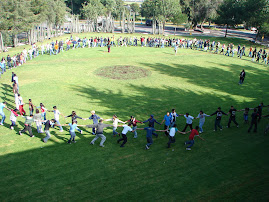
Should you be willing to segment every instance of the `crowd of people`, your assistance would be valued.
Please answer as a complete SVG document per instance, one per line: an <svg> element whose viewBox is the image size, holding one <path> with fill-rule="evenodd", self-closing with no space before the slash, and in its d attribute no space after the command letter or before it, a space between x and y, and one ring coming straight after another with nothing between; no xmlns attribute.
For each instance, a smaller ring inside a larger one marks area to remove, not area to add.
<svg viewBox="0 0 269 202"><path fill-rule="evenodd" d="M70 115L65 116L58 110L57 106L53 106L51 110L47 109L42 102L38 106L34 105L32 100L28 99L28 103L24 103L22 96L19 93L19 80L17 75L12 72L12 76L11 80L13 84L14 101L16 106L14 109L8 108L6 102L0 103L0 114L2 117L0 125L4 125L4 123L6 116L3 109L10 111L10 129L13 130L16 125L17 117L21 117L25 119L23 130L19 130L20 135L28 131L30 137L34 137L32 130L33 123L36 124L37 133L45 133L46 137L41 140L45 143L51 138L50 128L59 127L59 132L63 132L63 127L69 127L70 137L68 144L75 143L76 130L82 134L82 130L78 127L85 127L92 128L92 134L96 136L91 142L92 146L98 138L101 138L100 145L102 148L106 139L103 130L108 127L113 127L113 132L112 133L114 137L122 135L122 138L118 139L117 143L121 142L121 147L124 147L127 142L127 134L129 131L134 133L134 138L138 137L137 130L146 130L146 135L147 143L145 147L148 150L153 143L153 136L158 137L157 132L162 132L169 138L167 145L168 149L176 141L175 136L176 132L183 134L190 133L189 140L185 142L186 150L191 150L191 148L194 144L194 138L197 137L203 140L205 140L198 135L204 132L203 126L205 122L206 117L216 116L214 127L214 131L221 130L223 129L221 122L223 114L230 117L226 127L230 129L232 121L238 128L240 126L236 120L236 112L243 111L244 124L249 124L249 111L253 110L251 117L251 121L247 132L251 132L253 125L254 127L254 132L257 132L257 126L262 117L269 117L269 115L262 116L262 110L265 106L262 102L256 108L248 108L237 110L232 105L227 114L219 107L216 111L209 115L205 113L201 110L196 117L192 116L188 113L182 114L178 114L175 109L172 109L170 113L168 110L161 123L156 120L153 115L150 115L149 119L142 121L137 120L134 116L131 116L129 120L124 121L120 120L115 114L111 119L103 119L96 114L94 110L91 111L91 115L87 118L83 118L77 115L74 110ZM180 116L184 117L186 121L185 127L180 132L177 127L176 120ZM92 120L94 124L88 125L78 125L78 119L87 120ZM68 124L60 124L60 116L62 116L66 119L71 117L71 122ZM163 130L155 130L155 124L164 125ZM54 113L54 119L47 120L47 113ZM199 119L199 126L193 127L193 119ZM148 127L138 128L138 124L145 124L148 123ZM27 116L24 108L26 104L29 108L29 113ZM117 132L117 127L124 127L121 133ZM267 125L265 131L266 134L269 129L269 125ZM112 122L112 124L106 124L103 122ZM44 131L42 128L43 125Z"/></svg>
<svg viewBox="0 0 269 202"><path fill-rule="evenodd" d="M194 137L196 136L203 140L198 134L204 132L203 127L205 122L205 118L216 115L214 131L222 130L221 121L223 115L230 116L227 125L229 129L232 121L238 128L239 126L236 120L236 111L244 111L244 122L248 125L248 115L250 110L254 110L251 116L251 123L247 132L251 132L254 125L254 132L257 132L257 125L262 116L263 102L255 108L248 108L237 110L232 106L227 113L223 112L220 107L213 113L208 115L201 111L196 117L192 116L188 113L184 114L177 114L174 108L165 115L161 124L151 114L150 118L144 121L139 121L132 115L128 121L120 121L115 114L111 119L103 119L94 113L96 112L91 110L91 116L88 118L79 117L74 110L70 115L64 116L55 105L51 110L46 109L44 104L40 102L39 106L35 106L30 98L26 104L19 92L19 80L16 74L12 72L13 91L16 108L12 109L7 107L7 102L0 103L0 114L2 117L0 125L3 125L6 117L4 112L4 108L10 111L10 129L14 129L18 115L25 119L24 125L24 129L19 131L20 136L28 130L30 137L34 137L32 130L32 124L36 123L36 129L38 133L46 133L46 137L42 139L45 144L50 138L50 128L59 127L59 132L63 132L63 127L70 127L69 131L71 136L68 143L75 143L76 130L82 133L82 130L78 127L85 127L92 128L92 134L96 136L91 142L93 145L97 139L101 138L100 146L104 148L104 142L107 140L103 133L104 128L113 127L113 136L121 135L117 131L117 127L123 127L121 134L122 138L118 139L117 143L121 143L122 148L127 142L127 134L129 131L134 133L134 138L138 137L137 130L146 130L147 145L144 148L149 149L153 142L152 136L158 137L157 132L163 132L169 139L167 144L169 148L171 143L175 143L175 136L176 132L183 134L190 133L189 140L185 142L186 149L190 150L194 143ZM23 65L27 61L44 54L55 55L71 49L84 48L107 47L109 53L111 47L124 46L141 46L161 48L168 47L173 47L176 54L178 48L188 48L196 50L211 51L212 53L221 54L234 57L236 51L239 58L246 55L246 47L238 45L236 49L233 44L226 45L219 42L210 42L210 40L159 38L143 37L139 38L135 37L120 37L116 39L114 36L110 37L93 37L81 39L77 37L73 38L71 34L70 39L62 40L48 43L39 47L35 44L28 50L24 49L21 53L12 57L8 55L7 58L2 57L1 64L2 74L8 69ZM265 64L268 64L268 55L265 49L257 51L257 48L250 47L248 56L252 57L252 61L256 60L258 62L262 59ZM177 127L176 120L178 116L183 116L186 120L186 124L183 130L179 131ZM89 125L77 125L77 119L89 120L93 120L93 124ZM60 116L66 118L70 117L72 121L68 124L60 124ZM244 69L240 74L239 85L243 83L245 76ZM155 130L155 123L162 125L164 123L164 130ZM47 120L46 115L49 112L54 113L54 119ZM193 119L199 119L199 126L193 127ZM137 124L143 124L149 122L148 127L138 128ZM29 105L29 113L27 116L24 108L25 105ZM265 129L266 134L269 129L269 125ZM103 123L104 122L112 122L112 125ZM191 129L186 132L187 128ZM44 131L42 128L44 125Z"/></svg>
<svg viewBox="0 0 269 202"><path fill-rule="evenodd" d="M67 40L53 41L53 40L49 43L38 46L36 43L32 44L32 47L28 49L24 48L22 52L11 56L9 55L5 58L4 56L1 60L1 72L0 76L6 72L6 69L10 69L19 66L23 65L27 60L31 60L37 56L47 54L52 55L56 55L64 51L67 51L71 49L84 48L107 47L109 53L111 51L111 47L122 47L133 46L150 47L161 48L170 47L174 48L175 54L177 54L178 48L184 48L209 52L217 54L221 54L234 57L235 55L240 58L247 56L253 58L250 60L258 62L262 61L265 65L269 65L269 56L265 49L254 47L250 47L247 54L246 45L241 46L239 43L236 47L233 43L227 44L221 44L220 42L201 39L188 39L157 37L147 37L141 36L140 38L136 37L123 37L121 36L117 38L113 35L112 37L93 37L85 38L73 37L71 34L71 37L66 39Z"/></svg>

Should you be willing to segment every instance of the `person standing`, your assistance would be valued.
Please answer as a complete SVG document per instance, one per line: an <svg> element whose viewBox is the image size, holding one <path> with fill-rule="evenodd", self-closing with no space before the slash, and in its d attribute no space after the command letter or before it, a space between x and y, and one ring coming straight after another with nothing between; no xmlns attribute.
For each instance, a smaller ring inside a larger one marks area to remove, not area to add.
<svg viewBox="0 0 269 202"><path fill-rule="evenodd" d="M60 118L59 117L60 115L64 117L64 115L60 113L60 112L57 108L57 106L53 106L53 111L48 110L48 112L53 112L54 114L54 119L58 126L59 126L60 130L59 132L63 132L63 129L61 125L59 120Z"/></svg>
<svg viewBox="0 0 269 202"><path fill-rule="evenodd" d="M116 131L117 129L118 123L127 123L125 122L124 122L118 119L116 115L112 115L114 116L110 119L103 120L106 121L112 121L113 123L113 134L115 138L117 134L118 135L120 134Z"/></svg>
<svg viewBox="0 0 269 202"><path fill-rule="evenodd" d="M0 124L1 125L3 125L6 117L4 111L3 110L5 107L8 111L8 108L6 106L6 102L2 102L4 103L0 103L0 114L2 118Z"/></svg>
<svg viewBox="0 0 269 202"><path fill-rule="evenodd" d="M72 121L73 122L78 120L76 119L81 119L85 120L87 119L82 119L84 118L78 116L78 114L77 116L75 111L71 111L73 112L69 115L64 117L64 118L71 117ZM82 135L82 130L78 128L77 129Z"/></svg>
<svg viewBox="0 0 269 202"><path fill-rule="evenodd" d="M222 127L220 123L221 123L221 119L223 114L227 116L227 114L222 111L221 108L222 107L218 107L217 111L210 115L211 116L216 115L215 126L215 130L213 131L217 131L217 127L221 128L219 129L222 130Z"/></svg>
<svg viewBox="0 0 269 202"><path fill-rule="evenodd" d="M172 109L172 112L170 113L171 119L171 126L173 126L176 122L176 118L182 115L183 114L177 114L175 110L176 109Z"/></svg>
<svg viewBox="0 0 269 202"><path fill-rule="evenodd" d="M159 124L160 125L162 124L158 122L157 122L155 118L154 120L154 115L150 115L150 118L147 120L142 122L144 123L149 122L149 128L152 128L150 127L154 128L155 123ZM152 133L154 136L158 137L158 134L155 133L153 129Z"/></svg>
<svg viewBox="0 0 269 202"><path fill-rule="evenodd" d="M132 129L134 134L134 138L135 138L139 137L137 135L136 127L137 129L137 123L144 124L142 122L137 120L134 116L131 116L129 120L126 122L128 122L133 126Z"/></svg>
<svg viewBox="0 0 269 202"><path fill-rule="evenodd" d="M29 105L29 114L32 115L33 115L34 108L35 106L33 104L31 99L29 99L29 103L25 103Z"/></svg>
<svg viewBox="0 0 269 202"><path fill-rule="evenodd" d="M111 50L111 45L109 41L107 45L108 51L109 54Z"/></svg>
<svg viewBox="0 0 269 202"><path fill-rule="evenodd" d="M19 86L18 77L15 73L13 77L13 82L15 83L16 81L17 87L17 92L19 92Z"/></svg>
<svg viewBox="0 0 269 202"><path fill-rule="evenodd" d="M38 134L39 133L43 133L42 126L42 117L41 112L40 114L38 109L36 109L36 113L33 117L36 124Z"/></svg>
<svg viewBox="0 0 269 202"><path fill-rule="evenodd" d="M124 146L127 142L127 135L128 131L134 132L134 130L129 126L131 126L130 122L128 125L119 126L119 127L123 127L123 129L121 135L122 133L122 138L118 139L117 142L118 143L120 143L122 140L123 142L120 147L124 147Z"/></svg>
<svg viewBox="0 0 269 202"><path fill-rule="evenodd" d="M239 85L243 84L245 77L246 74L245 73L244 69L243 69L240 74L240 76Z"/></svg>
<svg viewBox="0 0 269 202"><path fill-rule="evenodd" d="M45 125L44 129L46 136L47 137L43 138L43 142L46 143L47 143L47 142L50 138L51 137L49 129L55 125L55 120L53 119L51 120L46 120L44 124Z"/></svg>
<svg viewBox="0 0 269 202"><path fill-rule="evenodd" d="M45 107L43 103L40 103L40 106L39 106L35 108L40 108L42 117L45 122L46 119L46 113L47 109Z"/></svg>
<svg viewBox="0 0 269 202"><path fill-rule="evenodd" d="M93 120L93 124L98 124L98 120L101 119L98 115L96 115L94 110L92 110L91 113L92 115L88 118L91 120L92 119ZM94 136L96 132L96 128L92 128L92 133Z"/></svg>
<svg viewBox="0 0 269 202"><path fill-rule="evenodd" d="M254 124L254 131L256 134L257 130L257 120L259 116L259 115L256 108L254 108L254 111L251 116L252 120L251 118L251 124L248 130L248 133L252 131L251 130Z"/></svg>
<svg viewBox="0 0 269 202"><path fill-rule="evenodd" d="M199 130L200 128L199 133L203 133L203 126L205 122L205 117L209 117L211 116L206 114L201 110L195 119L198 119L199 117Z"/></svg>
<svg viewBox="0 0 269 202"><path fill-rule="evenodd" d="M100 119L98 124L86 125L86 127L91 128L96 128L96 135L94 139L92 140L90 144L94 145L95 141L99 138L101 138L100 147L104 147L104 142L106 141L106 137L103 134L103 132L104 128L109 127L114 127L114 125L104 124L102 119Z"/></svg>
<svg viewBox="0 0 269 202"><path fill-rule="evenodd" d="M22 135L23 132L24 134L27 130L29 133L30 137L34 137L34 134L33 136L31 125L33 121L34 123L33 115L27 116L22 116L21 114L21 117L25 118L24 129L21 131L19 131L19 135Z"/></svg>
<svg viewBox="0 0 269 202"><path fill-rule="evenodd" d="M24 105L23 99L20 94L18 94L19 108L20 113L21 115L25 115L26 113L23 107Z"/></svg>
<svg viewBox="0 0 269 202"><path fill-rule="evenodd" d="M192 126L192 121L194 118L194 117L189 115L189 113L185 113L187 114L183 116L186 118L186 124L183 130L181 131L184 132L185 132L188 126L189 126L191 130L193 129Z"/></svg>
<svg viewBox="0 0 269 202"><path fill-rule="evenodd" d="M191 132L189 136L189 141L187 141L186 140L185 145L188 145L186 149L187 150L191 150L191 148L194 144L194 137L196 136L202 140L204 141L205 140L201 137L199 135L198 131L199 127L197 125L194 130L193 128L191 131L188 132Z"/></svg>
<svg viewBox="0 0 269 202"><path fill-rule="evenodd" d="M236 125L238 129L239 126L235 119L236 115L236 111L237 111L232 105L228 113L226 114L230 114L230 117L228 122L228 126L226 127L230 128L231 121L233 121Z"/></svg>
<svg viewBox="0 0 269 202"><path fill-rule="evenodd" d="M78 126L84 126L82 125L77 125L77 121L73 121L71 125L71 123L63 125L64 126L70 126L70 130L69 131L71 136L68 142L68 144L75 143L76 143L75 139L76 135L75 130L76 130Z"/></svg>
<svg viewBox="0 0 269 202"><path fill-rule="evenodd" d="M161 123L162 125L164 121L165 124L164 125L164 130L170 129L169 128L172 121L172 117L168 111L167 113L164 117L163 121ZM169 134L168 130L167 132L166 130L165 135L168 136Z"/></svg>
<svg viewBox="0 0 269 202"><path fill-rule="evenodd" d="M171 143L175 143L176 140L175 137L176 132L183 134L185 134L185 132L182 132L177 129L177 125L175 123L174 126L169 129L170 133L169 131L169 140L167 144L168 144L167 148L170 148Z"/></svg>

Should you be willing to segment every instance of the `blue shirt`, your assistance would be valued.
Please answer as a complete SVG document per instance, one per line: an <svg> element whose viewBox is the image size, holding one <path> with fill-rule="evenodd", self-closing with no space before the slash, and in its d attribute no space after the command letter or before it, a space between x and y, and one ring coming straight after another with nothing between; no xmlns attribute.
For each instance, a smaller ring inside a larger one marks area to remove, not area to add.
<svg viewBox="0 0 269 202"><path fill-rule="evenodd" d="M98 119L100 119L100 117L95 114L93 115L92 115L88 118L93 120L93 124L98 124Z"/></svg>
<svg viewBox="0 0 269 202"><path fill-rule="evenodd" d="M77 124L73 124L69 123L70 128L70 132L75 132L76 127L77 129Z"/></svg>
<svg viewBox="0 0 269 202"><path fill-rule="evenodd" d="M167 126L169 126L171 124L172 116L168 115L170 116L165 115L164 118L166 127Z"/></svg>
<svg viewBox="0 0 269 202"><path fill-rule="evenodd" d="M2 103L0 103L0 113L3 113L3 109L5 108L5 105Z"/></svg>
<svg viewBox="0 0 269 202"><path fill-rule="evenodd" d="M153 127L154 129L154 124L155 122L161 125L160 123L155 120L157 119L151 118L143 122L144 123L149 122L149 126Z"/></svg>
<svg viewBox="0 0 269 202"><path fill-rule="evenodd" d="M152 127L146 127L143 129L147 131L147 133L146 137L150 137L151 139L153 132L156 130Z"/></svg>

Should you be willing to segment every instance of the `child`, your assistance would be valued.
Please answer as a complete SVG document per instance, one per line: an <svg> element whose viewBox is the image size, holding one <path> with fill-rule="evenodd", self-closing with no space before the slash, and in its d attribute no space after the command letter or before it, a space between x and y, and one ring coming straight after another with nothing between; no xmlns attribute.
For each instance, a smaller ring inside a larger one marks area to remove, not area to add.
<svg viewBox="0 0 269 202"><path fill-rule="evenodd" d="M199 135L198 131L199 127L197 125L194 130L193 128L191 131L188 131L192 133L189 135L189 141L187 141L186 140L185 145L189 144L189 146L185 149L187 150L191 150L191 148L194 144L194 137L196 136L202 140L204 141L205 140L201 137Z"/></svg>
<svg viewBox="0 0 269 202"><path fill-rule="evenodd" d="M71 136L68 142L68 144L71 144L71 140L73 143L76 143L75 138L76 134L75 133L76 128L77 130L77 126L78 126L76 121L74 121L74 123L73 121L71 125L71 123L63 125L65 126L68 125L66 126L70 126L70 130L69 131ZM82 126L84 125L79 125Z"/></svg>
<svg viewBox="0 0 269 202"><path fill-rule="evenodd" d="M155 118L154 120L154 115L150 115L150 118L147 120L142 122L144 123L149 122L149 127L147 128L154 128L154 124L157 123L160 125L162 124L158 122L157 122ZM158 134L154 133L155 130L152 130L152 134L157 137L158 137Z"/></svg>
<svg viewBox="0 0 269 202"><path fill-rule="evenodd" d="M17 114L18 110L19 109L13 109L15 110L11 109L9 111L11 112L10 117L11 124L10 129L13 130L14 130L14 126L16 125L17 116L20 116Z"/></svg>
<svg viewBox="0 0 269 202"><path fill-rule="evenodd" d="M165 130L167 130L170 126L172 119L172 117L168 111L167 113L164 117L163 121L161 123L162 125L164 121L165 122L164 129ZM166 136L170 135L169 134L168 131L165 132Z"/></svg>
<svg viewBox="0 0 269 202"><path fill-rule="evenodd" d="M59 121L59 117L61 114L64 118L64 115L60 113L60 112L55 105L54 107L53 105L53 111L48 110L48 112L53 112L54 114L54 119L58 126L59 126L60 130L59 132L63 132L63 129Z"/></svg>
<svg viewBox="0 0 269 202"><path fill-rule="evenodd" d="M32 104L32 100L30 99L29 98L29 103L25 103L29 105L29 109L30 115L33 115L34 107L36 107Z"/></svg>
<svg viewBox="0 0 269 202"><path fill-rule="evenodd" d="M182 134L187 134L184 132L182 132L177 129L177 125L175 123L174 126L169 129L170 133L169 131L169 140L167 144L168 144L167 148L170 148L171 143L175 143L176 139L175 141L175 136L176 132L178 132Z"/></svg>
<svg viewBox="0 0 269 202"><path fill-rule="evenodd" d="M55 121L53 118L52 120L48 120L43 124L45 125L44 130L46 134L46 136L43 140L44 143L47 143L48 139L52 136L50 134L49 129L55 125Z"/></svg>
<svg viewBox="0 0 269 202"><path fill-rule="evenodd" d="M137 123L144 124L142 122L138 120L133 116L129 117L132 118L127 121L128 122L133 126L132 128L134 132L133 131L134 135L134 138L137 138L137 133L136 129L137 127Z"/></svg>
<svg viewBox="0 0 269 202"><path fill-rule="evenodd" d="M227 116L229 116L221 110L221 107L218 107L217 111L211 114L210 116L212 116L216 114L215 127L214 131L217 131L217 127L221 128L219 129L222 130L222 127L220 123L221 123L221 119L223 114Z"/></svg>
<svg viewBox="0 0 269 202"><path fill-rule="evenodd" d="M33 117L33 115L29 115L31 116L20 116L24 118L25 118L25 122L24 125L25 125L23 130L21 131L19 131L19 135L23 135L21 134L27 131L29 132L30 137L34 137L33 133L32 135L32 130L31 125L34 120Z"/></svg>
<svg viewBox="0 0 269 202"><path fill-rule="evenodd" d="M120 123L127 123L125 122L124 122L118 119L116 115L113 115L112 119L107 119L103 121L112 121L113 123L113 133L114 137L117 137L115 136L119 134L116 130L119 122Z"/></svg>
<svg viewBox="0 0 269 202"><path fill-rule="evenodd" d="M71 111L73 112L69 115L64 117L64 118L71 117L72 121L73 122L78 120L76 119L80 119L87 120L82 118L78 116L77 116L75 111ZM82 135L82 130L77 127L77 129Z"/></svg>

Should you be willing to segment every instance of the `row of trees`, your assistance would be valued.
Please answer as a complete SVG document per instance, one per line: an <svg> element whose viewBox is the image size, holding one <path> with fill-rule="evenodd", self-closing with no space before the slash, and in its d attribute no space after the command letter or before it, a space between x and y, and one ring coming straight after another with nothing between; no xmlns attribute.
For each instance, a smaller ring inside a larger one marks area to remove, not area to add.
<svg viewBox="0 0 269 202"><path fill-rule="evenodd" d="M64 0L5 0L1 0L0 5L1 10L0 13L0 38L5 39L0 41L1 49L3 49L3 40L8 44L14 43L12 44L17 47L18 39L18 34L26 33L27 37L29 43L31 43L44 40L45 36L49 38L53 36L58 34L58 30L62 30L61 27L65 19L66 12L68 9L65 4ZM53 32L52 27L57 28Z"/></svg>

